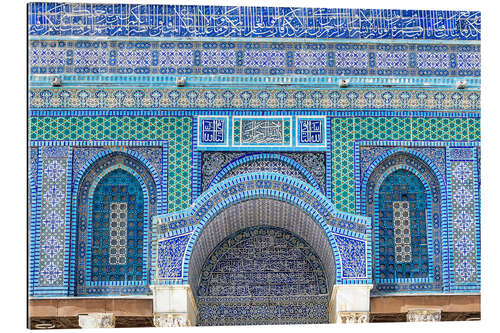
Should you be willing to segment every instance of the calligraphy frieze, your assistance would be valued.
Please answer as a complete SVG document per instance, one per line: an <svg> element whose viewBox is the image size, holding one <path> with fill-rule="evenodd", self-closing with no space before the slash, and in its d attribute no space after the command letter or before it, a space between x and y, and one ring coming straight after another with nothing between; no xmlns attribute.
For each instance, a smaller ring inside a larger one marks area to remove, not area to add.
<svg viewBox="0 0 500 333"><path fill-rule="evenodd" d="M286 144L285 140L283 119L242 119L235 124L240 124L241 140L241 144Z"/></svg>
<svg viewBox="0 0 500 333"><path fill-rule="evenodd" d="M327 125L326 116L301 116L297 115L277 116L199 116L197 121L198 131L197 150L239 150L243 148L252 151L265 149L270 150L284 150L292 148L307 151L323 151L327 149Z"/></svg>
<svg viewBox="0 0 500 333"><path fill-rule="evenodd" d="M480 12L476 11L406 10L298 8L288 7L256 7L222 6L110 4L48 3L35 3L28 4L28 31L31 36L130 36L153 37L243 37L260 38L264 37L283 38L350 38L411 40L415 39L436 40L480 40L481 18Z"/></svg>

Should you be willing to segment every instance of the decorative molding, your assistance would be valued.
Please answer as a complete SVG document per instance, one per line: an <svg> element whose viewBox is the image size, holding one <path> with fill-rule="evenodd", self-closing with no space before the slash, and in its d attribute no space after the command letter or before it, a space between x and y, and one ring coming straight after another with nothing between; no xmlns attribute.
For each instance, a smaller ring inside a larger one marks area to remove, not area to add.
<svg viewBox="0 0 500 333"><path fill-rule="evenodd" d="M346 77L339 76L328 76L282 75L268 76L257 75L253 76L243 75L189 75L186 82L189 86L198 87L219 87L242 86L247 87L262 86L279 88L294 85L321 87L331 89L338 89L340 81ZM64 86L71 88L86 86L90 88L96 85L107 85L111 87L119 84L121 87L140 86L146 87L153 85L159 88L176 87L176 76L172 75L138 74L124 74L120 75L102 74L61 74L60 77ZM363 76L349 75L349 86L360 88L376 88L386 86L397 88L439 88L456 89L457 79L452 77L423 77L379 76L369 75ZM30 87L52 87L51 80L55 74L49 73L47 74L30 74L28 78ZM481 78L468 76L460 78L467 81L466 91L479 89L481 84Z"/></svg>
<svg viewBox="0 0 500 333"><path fill-rule="evenodd" d="M88 40L30 41L28 50L30 74L35 75L142 75L162 75L187 77L187 83L192 84L191 76L217 75L238 76L267 76L274 77L296 75L309 77L314 76L370 76L418 78L433 77L449 78L462 77L479 78L481 73L480 66L480 45L461 45L401 44L389 43L381 45L365 41L358 44L345 43L263 42L244 41L239 43L214 41L206 42L195 40L185 42L161 41L146 41L142 39L117 42L113 41ZM61 83L66 84L67 76Z"/></svg>
<svg viewBox="0 0 500 333"><path fill-rule="evenodd" d="M183 314L158 313L155 313L153 317L154 326L157 327L183 327L192 326L188 318L187 320L187 315Z"/></svg>
<svg viewBox="0 0 500 333"><path fill-rule="evenodd" d="M414 310L409 310L407 314L407 321L410 322L434 322L441 321L441 310L437 309L430 310L426 309L416 309Z"/></svg>
<svg viewBox="0 0 500 333"><path fill-rule="evenodd" d="M343 312L338 312L337 317L338 315L337 323L347 324L358 323L368 323L369 321L370 316L370 312L364 311L366 312L345 312L341 311Z"/></svg>
<svg viewBox="0 0 500 333"><path fill-rule="evenodd" d="M106 328L115 328L115 317L113 313L91 313L89 314L82 314L78 315L78 322L80 327L85 329Z"/></svg>

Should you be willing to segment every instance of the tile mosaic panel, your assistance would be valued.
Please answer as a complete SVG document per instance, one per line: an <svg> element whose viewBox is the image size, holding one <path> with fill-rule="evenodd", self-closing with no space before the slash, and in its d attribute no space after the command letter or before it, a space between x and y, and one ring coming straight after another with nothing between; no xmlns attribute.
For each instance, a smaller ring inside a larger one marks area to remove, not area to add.
<svg viewBox="0 0 500 333"><path fill-rule="evenodd" d="M41 147L41 171L41 195L40 234L39 239L40 249L38 286L60 287L64 285L64 262L65 230L67 215L67 211L66 198L67 194L68 160L71 150L67 147Z"/></svg>
<svg viewBox="0 0 500 333"><path fill-rule="evenodd" d="M176 279L182 278L182 274L184 255L188 242L191 236L190 232L189 234L177 235L167 239L158 241L157 268L157 278L162 279Z"/></svg>
<svg viewBox="0 0 500 333"><path fill-rule="evenodd" d="M481 13L479 11L405 10L355 9L301 8L289 7L259 7L171 5L123 4L35 3L28 4L28 31L31 36L96 36L163 37L246 37L259 38L263 37L284 38L337 38L450 40L480 40Z"/></svg>
<svg viewBox="0 0 500 333"><path fill-rule="evenodd" d="M308 243L296 235L284 229L270 226L256 226L243 229L227 237L213 249L211 253L207 258L201 270L198 296L275 296L298 295L316 295L328 293L326 279L321 260Z"/></svg>
<svg viewBox="0 0 500 333"><path fill-rule="evenodd" d="M364 177L361 186L362 213L372 218L373 231L372 236L372 244L374 260L373 274L376 283L371 293L404 293L418 291L443 291L443 276L447 268L443 260L443 248L447 239L441 232L447 230L446 212L443 202L446 191L431 166L419 157L404 151L397 151L381 161L372 171L368 177ZM409 235L403 235L403 243L411 243L411 249L402 252L411 253L410 262L406 262L406 258L398 258L397 227L393 218L397 210L393 210L394 202L399 203L404 202L409 204ZM409 237L408 241L404 241L405 237Z"/></svg>
<svg viewBox="0 0 500 333"><path fill-rule="evenodd" d="M187 41L183 42L129 41L99 41L95 40L55 41L34 40L29 42L28 59L31 74L133 74L206 75L221 74L252 75L362 75L399 76L480 77L480 45L387 44L307 43L243 42L245 43Z"/></svg>
<svg viewBox="0 0 500 333"><path fill-rule="evenodd" d="M367 249L365 243L359 240L348 237L344 237L339 235L334 235L335 242L336 242L341 254L342 260L342 278L354 278L368 275L366 271L367 267L366 262L367 262L366 253Z"/></svg>
<svg viewBox="0 0 500 333"><path fill-rule="evenodd" d="M354 160L354 140L425 140L478 141L480 138L480 121L476 119L454 118L385 117L336 117L331 119L332 133L332 185L333 201L339 210L350 212L354 212L355 208Z"/></svg>
<svg viewBox="0 0 500 333"><path fill-rule="evenodd" d="M169 186L168 199L169 211L182 210L190 205L191 196L190 192L191 174L190 169L192 158L191 153L192 121L191 117L138 117L30 117L29 124L30 140L168 140L169 164L168 178Z"/></svg>
<svg viewBox="0 0 500 333"><path fill-rule="evenodd" d="M255 312L255 297L263 299L273 299L277 304L269 303L259 305L260 311L268 313L272 317L280 317L281 321L287 317L285 313L295 314L289 320L293 319L297 322L310 315L309 310L297 316L297 305L282 300L299 295L326 295L328 292L325 275L321 261L309 244L299 237L282 228L267 226L256 226L243 229L225 238L209 255L203 266L198 295L201 302L200 316L202 320L210 322L211 307L222 308L235 308L233 313L228 316L221 316L222 323L239 324L249 323L248 311ZM234 305L235 300L246 296L252 296L252 304L241 304L238 308ZM246 311L248 315L242 316L241 310ZM281 308L275 314L276 307ZM320 313L325 314L324 308Z"/></svg>
<svg viewBox="0 0 500 333"><path fill-rule="evenodd" d="M391 173L380 186L378 198L378 205L375 209L375 214L379 214L378 223L378 243L372 245L377 248L379 267L379 279L414 278L426 278L430 275L428 271L429 265L428 261L427 236L427 210L428 206L425 186L420 179L410 171L401 169Z"/></svg>
<svg viewBox="0 0 500 333"><path fill-rule="evenodd" d="M475 164L474 160L450 160L451 180L451 212L453 224L453 252L454 282L458 284L477 282L478 278L476 242L476 207L474 177L474 172Z"/></svg>
<svg viewBox="0 0 500 333"><path fill-rule="evenodd" d="M142 264L145 259L143 251L144 245L145 218L148 219L147 204L141 185L134 175L123 169L117 169L110 172L99 180L92 195L92 209L89 213L92 239L91 252L91 262L86 264L91 267L90 280L96 282L110 283L110 281L123 282L143 281L143 269L147 266ZM79 235L84 238L87 235Z"/></svg>
<svg viewBox="0 0 500 333"><path fill-rule="evenodd" d="M201 326L238 325L306 324L324 324L328 323L328 309L329 299L328 295L315 295L311 296L274 296L270 297L262 296L251 297L251 301L248 297L198 297L198 303L199 315L198 319ZM265 307L266 311L262 311Z"/></svg>
<svg viewBox="0 0 500 333"><path fill-rule="evenodd" d="M99 88L80 89L70 88L30 88L29 106L33 109L89 109L104 108L108 109L143 108L160 109L164 108L195 109L264 109L268 110L276 108L298 110L304 109L365 110L387 110L402 111L411 110L434 111L450 111L464 113L480 111L480 91L470 91L419 89L361 89L357 88L335 89L327 88L279 89L270 87L266 89L227 89L155 88L134 89L124 88L119 89Z"/></svg>
<svg viewBox="0 0 500 333"><path fill-rule="evenodd" d="M292 160L305 169L307 173L311 175L314 181L319 187L322 192L325 193L325 184L326 162L325 153L308 152L296 153L284 152L268 154L245 152L203 152L201 159L201 192L206 191L214 180L220 173L222 169L232 164L235 166L225 175L223 179L243 173L261 171L278 172L286 175L290 175L314 186L304 175L304 171L293 167L288 163L277 160L278 155ZM238 161L246 157L256 157L250 161L239 165ZM270 161L270 163L261 163L266 161Z"/></svg>

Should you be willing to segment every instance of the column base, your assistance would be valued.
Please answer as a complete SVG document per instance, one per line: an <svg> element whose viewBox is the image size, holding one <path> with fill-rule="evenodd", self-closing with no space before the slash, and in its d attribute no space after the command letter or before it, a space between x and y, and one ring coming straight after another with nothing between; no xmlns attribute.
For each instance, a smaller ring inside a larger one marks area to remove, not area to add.
<svg viewBox="0 0 500 333"><path fill-rule="evenodd" d="M113 313L91 313L89 314L82 314L78 315L79 326L82 328L115 328L115 317Z"/></svg>

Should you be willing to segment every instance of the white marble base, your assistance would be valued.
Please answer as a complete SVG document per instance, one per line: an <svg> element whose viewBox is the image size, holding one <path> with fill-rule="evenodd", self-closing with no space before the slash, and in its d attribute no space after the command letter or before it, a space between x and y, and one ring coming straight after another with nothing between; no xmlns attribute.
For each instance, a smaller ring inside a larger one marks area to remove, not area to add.
<svg viewBox="0 0 500 333"><path fill-rule="evenodd" d="M330 323L360 323L369 321L370 303L370 291L374 285L335 285L331 297L329 307L329 315Z"/></svg>
<svg viewBox="0 0 500 333"><path fill-rule="evenodd" d="M79 315L79 326L82 328L115 328L115 318L113 313L91 313L89 314L83 314Z"/></svg>
<svg viewBox="0 0 500 333"><path fill-rule="evenodd" d="M198 312L196 302L189 286L190 285L155 285L151 287L154 296L153 303L153 312L155 316L155 327L156 325L156 316L158 316L158 323L159 327L184 326L195 326ZM177 321L180 325L171 325L171 321L175 322Z"/></svg>

